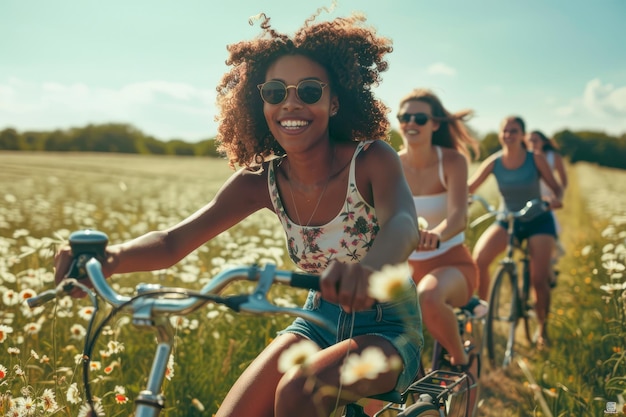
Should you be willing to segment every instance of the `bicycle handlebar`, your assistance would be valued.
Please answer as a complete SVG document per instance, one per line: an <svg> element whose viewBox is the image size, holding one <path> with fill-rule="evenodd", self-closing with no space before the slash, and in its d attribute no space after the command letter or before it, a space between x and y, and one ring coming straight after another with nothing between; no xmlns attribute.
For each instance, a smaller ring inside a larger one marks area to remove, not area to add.
<svg viewBox="0 0 626 417"><path fill-rule="evenodd" d="M487 212L470 223L470 227L474 227L489 218L500 215L507 220L511 220L536 216L540 212L544 212L549 210L550 206L548 202L539 198L527 201L524 207L517 211L512 211L505 209L499 210L489 203L486 199L479 195L470 195L470 201L473 202L478 201L487 211Z"/></svg>
<svg viewBox="0 0 626 417"><path fill-rule="evenodd" d="M96 293L112 306L129 312L137 319L144 319L153 322L154 317L161 315L186 315L211 301L226 305L233 310L258 314L286 314L304 318L334 331L334 326L326 319L312 311L299 308L279 307L268 301L267 295L272 284L278 283L297 288L319 290L319 276L291 271L277 270L275 265L271 264L261 267L255 265L229 268L220 272L199 291L182 288L169 288L156 284L139 283L136 288L136 296L132 297L120 295L109 285L102 272L101 264L96 257L103 256L107 241L105 233L89 230L71 233L70 242L74 259L68 277L55 288L41 293L26 300L29 307L34 308L67 293L76 286L88 291L81 283L83 272L90 280ZM230 284L241 280L254 281L259 283L251 294L240 294L220 298L219 293Z"/></svg>

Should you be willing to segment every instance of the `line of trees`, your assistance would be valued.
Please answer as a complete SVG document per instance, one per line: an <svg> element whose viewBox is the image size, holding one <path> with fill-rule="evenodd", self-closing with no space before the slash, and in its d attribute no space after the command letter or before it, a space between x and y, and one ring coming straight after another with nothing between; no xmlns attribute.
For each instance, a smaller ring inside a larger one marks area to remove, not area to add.
<svg viewBox="0 0 626 417"><path fill-rule="evenodd" d="M78 152L101 152L139 154L197 156L218 156L214 140L208 139L194 143L190 143L177 139L166 141L162 141L147 135L130 125L110 123L97 125L91 124L84 127L46 132L19 132L11 127L0 131L0 150L29 151Z"/></svg>
<svg viewBox="0 0 626 417"><path fill-rule="evenodd" d="M574 132L566 129L555 134L553 138L559 148L560 153L569 160L570 163L575 163L579 161L593 163L603 166L614 168L626 169L626 132L620 137L610 136L603 132L585 131ZM497 133L490 133L481 140L481 159L492 153L500 148Z"/></svg>
<svg viewBox="0 0 626 417"><path fill-rule="evenodd" d="M88 152L102 152L163 155L200 156L220 156L216 150L215 142L212 137L192 144L178 139L167 141L162 141L146 135L129 124L111 124L95 125L91 124L84 127L46 132L19 132L11 127L0 131L0 150L25 151ZM576 132L565 130L555 134L554 138L564 156L572 163L583 161L614 168L626 169L626 132L620 137L611 136L602 132L584 131ZM489 133L480 140L481 154L479 159L483 159L500 148L497 133ZM390 139L392 146L398 149L402 142L398 132L392 130Z"/></svg>

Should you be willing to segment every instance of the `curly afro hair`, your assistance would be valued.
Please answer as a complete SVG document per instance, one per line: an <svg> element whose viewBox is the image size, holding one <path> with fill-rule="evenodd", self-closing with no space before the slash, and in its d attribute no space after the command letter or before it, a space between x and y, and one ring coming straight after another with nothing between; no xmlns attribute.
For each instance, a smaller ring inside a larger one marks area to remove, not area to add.
<svg viewBox="0 0 626 417"><path fill-rule="evenodd" d="M304 55L324 67L329 76L331 91L339 98L340 110L329 122L329 133L332 140L337 142L356 141L371 139L387 139L389 130L388 108L374 96L370 87L378 85L381 79L380 73L388 69L388 64L384 56L392 51L391 39L377 36L375 29L363 25L366 19L361 15L354 14L349 17L314 23L319 10L291 37L277 32L271 27L269 18L263 14L259 15L263 32L255 39L232 44L227 47L229 54L226 64L232 67L223 77L217 88L217 105L219 110L217 142L219 151L226 154L231 167L258 165L271 156L285 153L271 133L263 113L263 103L256 85L264 82L267 70L276 59L286 55Z"/></svg>

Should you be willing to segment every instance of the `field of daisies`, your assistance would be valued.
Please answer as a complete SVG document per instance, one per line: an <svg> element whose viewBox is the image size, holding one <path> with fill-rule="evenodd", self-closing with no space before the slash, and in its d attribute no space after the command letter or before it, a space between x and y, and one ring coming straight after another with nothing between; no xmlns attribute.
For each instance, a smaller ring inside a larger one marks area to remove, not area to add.
<svg viewBox="0 0 626 417"><path fill-rule="evenodd" d="M53 252L75 231L88 228L100 230L116 243L177 222L209 201L223 181L232 174L225 161L204 158L79 154L0 153L0 345L0 416L88 416L83 381L84 337L94 310L88 299L64 297L30 310L24 300L53 287ZM559 285L554 289L551 319L552 349L538 353L529 348L522 357L531 375L520 372L501 376L515 381L515 396L489 387L489 369L480 409L484 416L497 406L498 415L596 416L606 410L607 402L622 408L626 389L626 281L623 274L626 255L626 172L579 164L569 168L571 179L563 209L558 213L566 252L559 264ZM236 378L265 345L292 319L287 317L239 315L222 307L210 305L189 315L170 318L176 329L176 346L168 365L164 389L166 404L162 416L212 415ZM198 249L170 270L114 276L110 281L119 293L130 295L138 282L147 282L198 289L226 266L273 263L284 269L293 269L284 249L284 238L279 223L270 212L260 212ZM134 399L145 384L156 344L154 334L136 329L127 316L117 315L103 328L92 353L88 376L97 415L127 416L132 413ZM302 291L279 288L271 293L273 302L286 306L301 305L306 294ZM471 246L477 231L468 231ZM485 189L485 194L494 197L494 189ZM245 289L236 285L233 291Z"/></svg>

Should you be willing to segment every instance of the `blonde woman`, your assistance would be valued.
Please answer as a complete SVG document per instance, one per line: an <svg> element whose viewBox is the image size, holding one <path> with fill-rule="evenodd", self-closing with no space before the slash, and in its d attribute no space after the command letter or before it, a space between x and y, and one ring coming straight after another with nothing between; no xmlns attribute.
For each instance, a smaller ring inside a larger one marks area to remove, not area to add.
<svg viewBox="0 0 626 417"><path fill-rule="evenodd" d="M457 328L457 323L453 308L465 305L473 294L477 284L477 268L465 243L465 230L467 222L468 179L468 162L471 158L471 152L478 153L478 143L468 132L463 122L471 115L471 111L449 112L434 93L426 89L415 89L401 100L397 116L404 147L399 153L402 168L412 193L417 214L423 222L419 244L409 258L421 305L424 324L432 336L440 342L450 355L452 365L469 366L472 358L463 344Z"/></svg>

